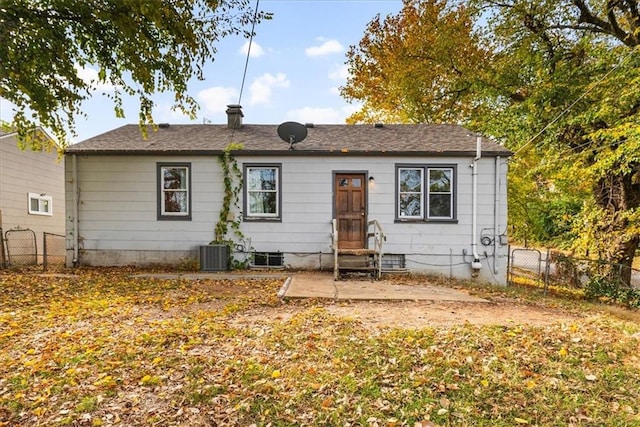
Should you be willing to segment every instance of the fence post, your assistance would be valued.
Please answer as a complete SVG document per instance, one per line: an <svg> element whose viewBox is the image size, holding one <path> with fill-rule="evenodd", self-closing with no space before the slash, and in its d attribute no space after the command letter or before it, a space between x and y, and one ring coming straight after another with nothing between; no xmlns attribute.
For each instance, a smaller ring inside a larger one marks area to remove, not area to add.
<svg viewBox="0 0 640 427"><path fill-rule="evenodd" d="M544 282L544 287L543 296L546 296L547 294L548 287L549 283L550 267L550 248L547 248L545 263Z"/></svg>
<svg viewBox="0 0 640 427"><path fill-rule="evenodd" d="M509 243L507 246L508 251L507 260L507 285L508 287L511 283L511 268L510 270L511 262L511 255L512 257L511 250L511 246Z"/></svg>
<svg viewBox="0 0 640 427"><path fill-rule="evenodd" d="M47 233L45 232L43 232L43 271L46 271L47 269L47 252L48 254L47 247Z"/></svg>
<svg viewBox="0 0 640 427"><path fill-rule="evenodd" d="M0 209L0 269L2 269L6 268L5 261L5 255L4 236L2 228L3 221L2 220L2 209Z"/></svg>
<svg viewBox="0 0 640 427"><path fill-rule="evenodd" d="M2 269L6 268L5 257L5 243L3 231L1 227L0 228L0 269Z"/></svg>

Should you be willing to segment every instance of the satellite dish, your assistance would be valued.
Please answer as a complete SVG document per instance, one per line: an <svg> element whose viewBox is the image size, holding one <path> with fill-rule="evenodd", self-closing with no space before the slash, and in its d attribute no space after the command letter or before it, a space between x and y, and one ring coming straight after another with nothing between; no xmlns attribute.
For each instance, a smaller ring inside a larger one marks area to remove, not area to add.
<svg viewBox="0 0 640 427"><path fill-rule="evenodd" d="M307 128L303 125L299 123L289 121L291 122L285 122L279 125L277 129L277 133L281 139L289 144L289 149L292 150L294 144L302 141L306 138L307 134Z"/></svg>

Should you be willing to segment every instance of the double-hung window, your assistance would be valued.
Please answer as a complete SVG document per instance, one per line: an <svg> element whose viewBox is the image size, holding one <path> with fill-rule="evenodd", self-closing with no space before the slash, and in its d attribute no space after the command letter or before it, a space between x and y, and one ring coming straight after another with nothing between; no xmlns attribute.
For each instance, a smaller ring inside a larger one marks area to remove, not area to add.
<svg viewBox="0 0 640 427"><path fill-rule="evenodd" d="M455 182L456 176L456 165L397 165L397 185L397 220L406 221L446 221L456 220Z"/></svg>
<svg viewBox="0 0 640 427"><path fill-rule="evenodd" d="M38 215L53 216L52 203L52 197L45 194L32 193L28 193L28 214Z"/></svg>
<svg viewBox="0 0 640 427"><path fill-rule="evenodd" d="M427 201L427 215L429 219L454 219L454 200L453 185L454 169L450 167L429 167L427 170L428 196Z"/></svg>
<svg viewBox="0 0 640 427"><path fill-rule="evenodd" d="M398 217L401 219L424 219L424 169L417 167L398 167Z"/></svg>
<svg viewBox="0 0 640 427"><path fill-rule="evenodd" d="M191 219L191 165L188 163L163 163L158 165L158 219L188 220Z"/></svg>
<svg viewBox="0 0 640 427"><path fill-rule="evenodd" d="M244 181L245 185L244 204L244 216L245 220L281 220L281 164L244 164Z"/></svg>

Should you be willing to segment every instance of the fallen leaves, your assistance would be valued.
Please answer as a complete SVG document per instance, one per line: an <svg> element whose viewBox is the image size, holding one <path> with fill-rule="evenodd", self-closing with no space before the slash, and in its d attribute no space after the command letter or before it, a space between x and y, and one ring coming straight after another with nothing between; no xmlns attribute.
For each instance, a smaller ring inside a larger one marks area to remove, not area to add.
<svg viewBox="0 0 640 427"><path fill-rule="evenodd" d="M462 323L448 328L396 329L367 329L356 316L340 317L330 314L321 301L283 303L274 298L282 282L277 279L199 280L152 279L130 275L130 271L101 269L78 272L78 276L61 278L0 273L0 426L9 425L267 425L271 424L417 426L472 425L562 425L584 422L606 425L629 425L640 422L636 403L639 399L638 325L595 316L581 324L554 324L536 328L512 323L506 326L476 326Z"/></svg>

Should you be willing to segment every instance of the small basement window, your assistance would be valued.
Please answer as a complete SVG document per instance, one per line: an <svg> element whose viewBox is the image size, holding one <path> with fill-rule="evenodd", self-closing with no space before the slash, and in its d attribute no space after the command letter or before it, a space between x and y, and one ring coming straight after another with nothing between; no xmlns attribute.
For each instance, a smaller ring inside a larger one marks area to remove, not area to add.
<svg viewBox="0 0 640 427"><path fill-rule="evenodd" d="M253 261L252 266L257 267L284 267L284 258L283 253L279 252L253 252Z"/></svg>
<svg viewBox="0 0 640 427"><path fill-rule="evenodd" d="M398 271L402 271L406 270L406 262L404 254L383 254L381 265L382 270L389 272Z"/></svg>
<svg viewBox="0 0 640 427"><path fill-rule="evenodd" d="M28 214L41 215L52 216L52 197L44 194L28 193Z"/></svg>

